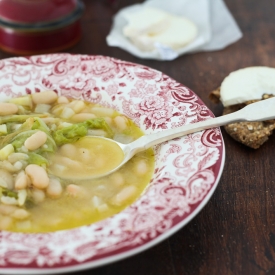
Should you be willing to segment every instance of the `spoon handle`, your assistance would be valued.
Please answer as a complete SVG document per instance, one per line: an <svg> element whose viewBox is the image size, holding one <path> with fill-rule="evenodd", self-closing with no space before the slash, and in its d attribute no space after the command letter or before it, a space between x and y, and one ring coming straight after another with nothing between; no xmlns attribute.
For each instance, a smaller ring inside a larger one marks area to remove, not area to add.
<svg viewBox="0 0 275 275"><path fill-rule="evenodd" d="M149 148L157 144L179 137L196 132L207 129L221 126L235 122L250 121L262 121L271 119L275 119L275 97L260 101L250 104L238 111L222 116L191 124L186 125L176 128L166 130L155 133L149 135L145 135L133 142L132 145L133 155L138 152Z"/></svg>

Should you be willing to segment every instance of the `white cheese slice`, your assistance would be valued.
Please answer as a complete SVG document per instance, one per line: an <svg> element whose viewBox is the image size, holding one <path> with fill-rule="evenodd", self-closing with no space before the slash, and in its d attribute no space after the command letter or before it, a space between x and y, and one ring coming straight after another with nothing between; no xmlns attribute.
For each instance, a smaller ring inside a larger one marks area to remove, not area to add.
<svg viewBox="0 0 275 275"><path fill-rule="evenodd" d="M129 25L125 27L123 31L124 35L128 37L140 50L145 51L153 51L156 47L156 43L157 43L170 48L176 50L188 44L194 40L197 35L198 30L195 24L187 18L180 16L173 15L169 13L152 8L145 8L145 9L135 14L130 20Z"/></svg>
<svg viewBox="0 0 275 275"><path fill-rule="evenodd" d="M152 34L154 34L162 31L166 28L167 14L167 13L161 10L154 8L148 7L132 14L125 15L126 19L128 20L128 24L123 28L123 34L128 37L134 37L138 35L142 35L147 33Z"/></svg>
<svg viewBox="0 0 275 275"><path fill-rule="evenodd" d="M261 99L263 94L271 94L275 95L275 68L266 67L262 66L257 66L253 67L249 67L237 70L229 74L223 81L221 85L220 92L220 99L224 106L229 106L242 103L246 101L253 100Z"/></svg>

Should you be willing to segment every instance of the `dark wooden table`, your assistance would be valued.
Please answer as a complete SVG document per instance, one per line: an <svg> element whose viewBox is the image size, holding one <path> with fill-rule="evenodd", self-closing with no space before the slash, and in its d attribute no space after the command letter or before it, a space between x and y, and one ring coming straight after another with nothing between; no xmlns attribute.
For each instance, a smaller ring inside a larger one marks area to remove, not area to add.
<svg viewBox="0 0 275 275"><path fill-rule="evenodd" d="M275 135L258 150L250 149L236 142L225 133L222 128L226 150L226 158L224 170L218 187L206 207L187 225L165 241L146 251L115 263L93 269L78 272L77 274L110 275L216 275L246 275L275 274ZM267 0L224 0L238 23L244 35L242 39L222 50L213 52L204 52L181 56L176 60L167 62L146 60L139 59L118 48L108 46L105 39L110 30L113 15L120 9L125 6L144 1L132 0L120 0L115 6L111 6L111 0L84 0L86 7L82 20L83 36L79 43L65 52L98 55L105 55L145 65L161 71L192 89L218 117L221 113L223 106L214 104L208 99L209 92L219 86L224 77L232 71L243 67L259 65L275 67L275 23L274 19L275 1ZM0 52L1 60L12 55Z"/></svg>

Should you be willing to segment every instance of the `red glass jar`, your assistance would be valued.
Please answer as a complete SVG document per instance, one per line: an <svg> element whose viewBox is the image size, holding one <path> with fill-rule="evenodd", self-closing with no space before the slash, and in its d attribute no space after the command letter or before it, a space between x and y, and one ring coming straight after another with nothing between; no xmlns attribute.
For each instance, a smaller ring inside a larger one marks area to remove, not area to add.
<svg viewBox="0 0 275 275"><path fill-rule="evenodd" d="M64 17L71 13L76 9L77 5L77 0L0 0L0 19L11 22L23 23L28 23L47 22L55 20L59 20Z"/></svg>
<svg viewBox="0 0 275 275"><path fill-rule="evenodd" d="M59 51L67 48L75 44L80 39L81 35L80 19L84 9L83 3L79 0L0 0L0 48L4 51L19 55L24 55L46 53Z"/></svg>

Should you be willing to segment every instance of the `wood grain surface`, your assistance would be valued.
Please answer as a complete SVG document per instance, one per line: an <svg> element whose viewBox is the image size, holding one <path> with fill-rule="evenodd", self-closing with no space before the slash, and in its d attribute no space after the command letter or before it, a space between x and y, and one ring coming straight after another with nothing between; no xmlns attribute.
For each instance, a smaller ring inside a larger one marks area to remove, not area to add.
<svg viewBox="0 0 275 275"><path fill-rule="evenodd" d="M275 274L275 134L258 150L250 149L236 142L225 133L222 128L226 150L226 158L224 170L218 187L208 204L192 221L172 236L154 247L132 257L105 266L76 272L82 275L199 275L248 275ZM111 29L113 15L120 9L126 6L144 2L136 0L84 0L85 6L85 12L81 20L83 35L79 43L64 52L109 56L145 65L161 71L179 82L184 84L194 91L218 117L223 110L220 104L216 105L209 100L208 96L211 91L219 86L221 82L230 72L243 67L261 65L275 67L275 1L269 0L224 0L228 7L243 32L243 37L238 41L222 50L184 55L173 61L165 61L142 60L116 47L109 47L106 43L106 37ZM11 57L8 53L0 52L0 59Z"/></svg>

